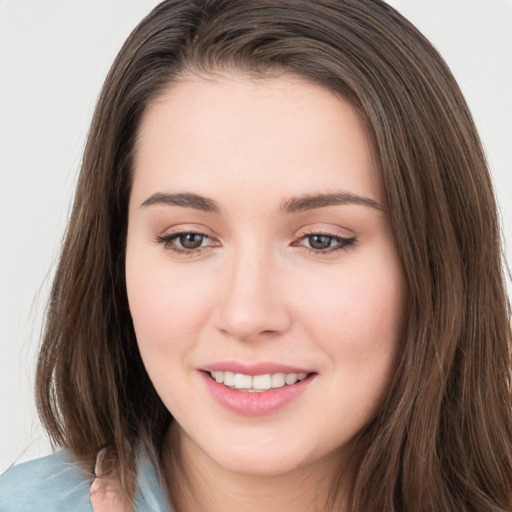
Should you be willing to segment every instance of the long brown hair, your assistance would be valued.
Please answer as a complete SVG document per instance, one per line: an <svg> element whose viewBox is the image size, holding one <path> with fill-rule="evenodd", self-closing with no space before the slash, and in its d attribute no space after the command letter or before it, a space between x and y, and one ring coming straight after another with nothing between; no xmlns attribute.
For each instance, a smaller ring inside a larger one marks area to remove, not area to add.
<svg viewBox="0 0 512 512"><path fill-rule="evenodd" d="M256 76L285 70L324 86L352 103L366 124L382 177L392 226L408 284L409 300L407 317L395 379L380 412L359 436L360 456L352 494L351 511L485 512L510 510L512 487L511 336L495 200L483 151L471 115L453 76L432 45L405 19L381 0L169 0L156 7L135 29L122 48L106 80L90 130L73 209L53 287L37 371L37 400L40 416L55 445L69 448L78 460L91 467L99 448L112 447L125 488L132 493L135 472L133 456L142 441L159 453L172 416L159 399L141 361L127 303L124 275L124 255L132 161L139 123L147 105L186 72L208 73L234 69Z"/></svg>

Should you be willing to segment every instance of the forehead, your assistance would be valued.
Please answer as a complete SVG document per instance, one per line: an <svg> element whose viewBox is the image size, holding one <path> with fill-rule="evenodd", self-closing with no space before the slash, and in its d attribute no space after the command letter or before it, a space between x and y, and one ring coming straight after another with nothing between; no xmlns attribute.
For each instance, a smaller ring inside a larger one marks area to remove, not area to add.
<svg viewBox="0 0 512 512"><path fill-rule="evenodd" d="M264 78L253 78L243 75L230 74L211 77L189 76L171 86L147 107L139 130L134 170L134 195L142 189L146 195L163 188L193 189L197 193L210 195L216 184L239 187L241 192L247 184L256 192L271 188L293 196L312 191L326 193L336 188L371 197L379 203L383 200L375 163L363 123L352 106L325 88L289 74Z"/></svg>

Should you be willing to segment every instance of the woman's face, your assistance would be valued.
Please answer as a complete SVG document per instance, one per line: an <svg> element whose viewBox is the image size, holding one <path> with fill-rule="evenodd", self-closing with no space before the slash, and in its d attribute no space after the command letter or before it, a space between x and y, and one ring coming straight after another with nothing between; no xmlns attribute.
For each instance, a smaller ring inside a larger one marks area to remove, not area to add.
<svg viewBox="0 0 512 512"><path fill-rule="evenodd" d="M142 358L158 394L181 427L182 441L199 458L232 471L273 476L340 457L356 434L375 416L392 379L402 328L407 288L387 216L383 193L365 131L353 108L325 89L290 75L255 80L238 74L205 79L192 76L174 85L148 108L140 128L129 211L126 265L128 299Z"/></svg>

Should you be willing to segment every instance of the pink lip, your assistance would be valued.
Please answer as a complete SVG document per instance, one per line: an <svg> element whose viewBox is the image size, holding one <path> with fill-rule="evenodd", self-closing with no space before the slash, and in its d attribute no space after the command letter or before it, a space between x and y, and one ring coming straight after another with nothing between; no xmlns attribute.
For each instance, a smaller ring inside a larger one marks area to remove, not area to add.
<svg viewBox="0 0 512 512"><path fill-rule="evenodd" d="M270 414L280 409L306 390L313 381L316 374L312 374L305 379L294 384L261 392L252 392L234 390L222 384L218 383L205 371L199 371L207 388L214 399L222 406L230 411L240 415L255 416ZM298 373L296 372L283 372L281 368L282 373ZM264 373L279 373L267 371ZM229 369L225 371L233 371Z"/></svg>
<svg viewBox="0 0 512 512"><path fill-rule="evenodd" d="M265 362L249 364L233 361L225 361L207 365L201 368L201 370L208 371L227 371L251 376L258 375L281 373L311 373L312 369L307 369L285 365L278 363Z"/></svg>

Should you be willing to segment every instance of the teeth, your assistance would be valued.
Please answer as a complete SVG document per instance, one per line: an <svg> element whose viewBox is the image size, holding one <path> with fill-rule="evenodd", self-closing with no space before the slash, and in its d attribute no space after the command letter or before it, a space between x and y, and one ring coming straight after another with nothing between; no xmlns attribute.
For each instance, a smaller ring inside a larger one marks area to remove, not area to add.
<svg viewBox="0 0 512 512"><path fill-rule="evenodd" d="M297 382L298 378L298 375L294 373L290 374L287 374L285 378L285 381L287 385L291 385Z"/></svg>
<svg viewBox="0 0 512 512"><path fill-rule="evenodd" d="M264 375L258 375L253 377L252 380L252 387L253 389L262 390L266 390L271 389L271 376L270 374L266 374Z"/></svg>
<svg viewBox="0 0 512 512"><path fill-rule="evenodd" d="M252 377L247 375L237 373L237 374L234 375L234 385L235 389L247 389L252 388Z"/></svg>
<svg viewBox="0 0 512 512"><path fill-rule="evenodd" d="M271 384L272 388L277 388L282 387L285 385L285 381L286 375L283 373L277 373L272 375L271 380Z"/></svg>
<svg viewBox="0 0 512 512"><path fill-rule="evenodd" d="M266 390L279 388L288 385L293 385L298 381L302 381L307 377L308 373L302 373L298 374L294 373L287 374L283 373L257 375L253 376L238 373L218 371L209 372L216 382L221 383L233 389L243 390L251 392L261 392Z"/></svg>
<svg viewBox="0 0 512 512"><path fill-rule="evenodd" d="M234 373L232 372L223 372L224 374L224 383L227 387L228 386L234 387Z"/></svg>

